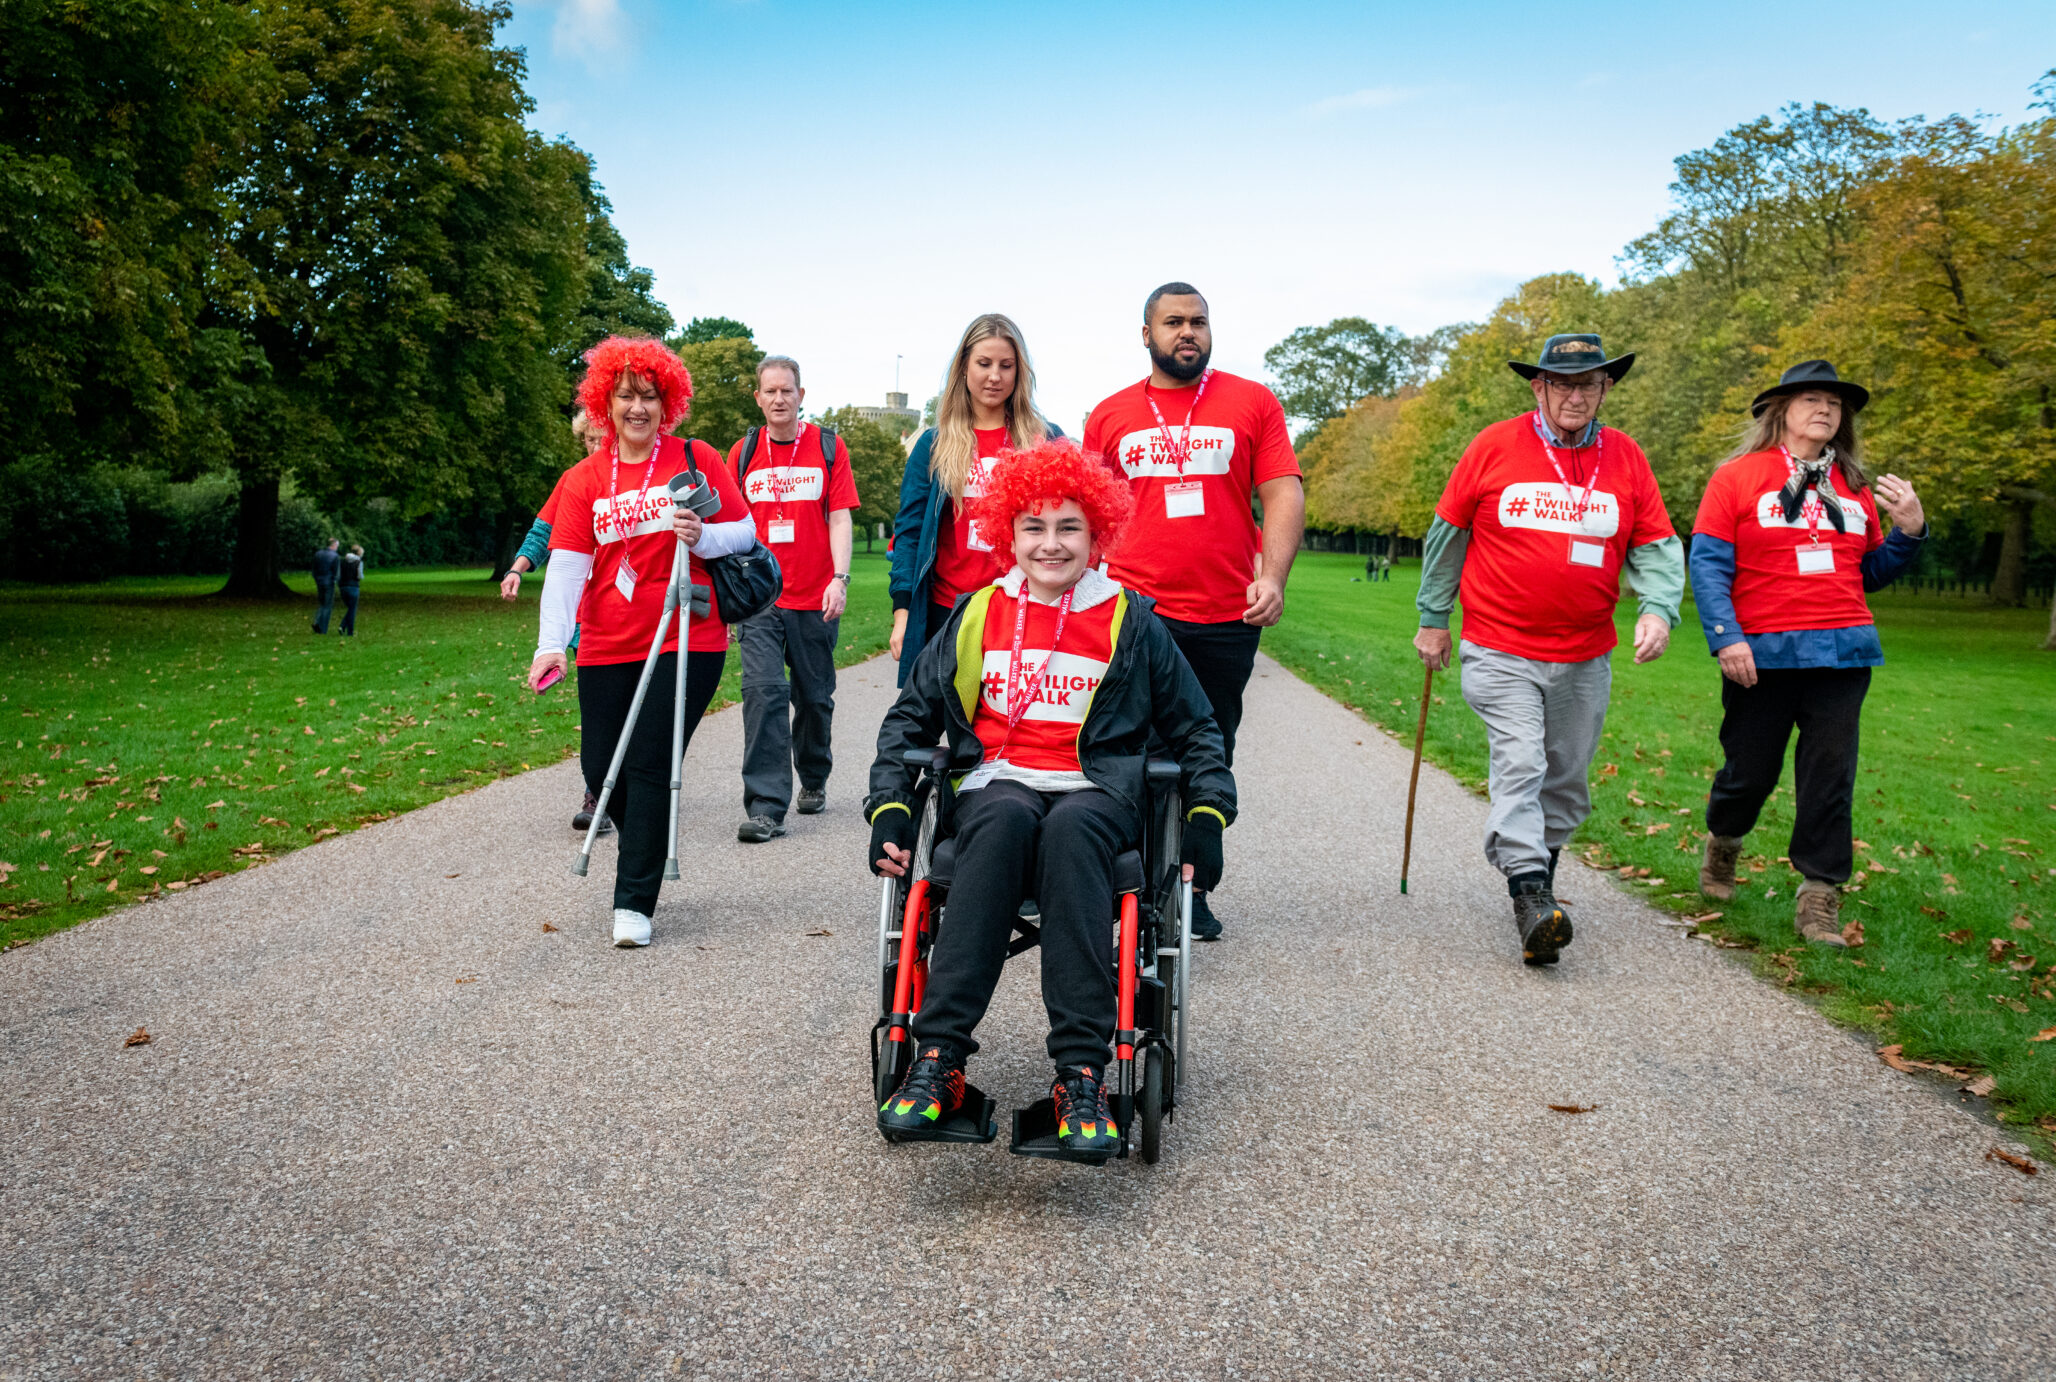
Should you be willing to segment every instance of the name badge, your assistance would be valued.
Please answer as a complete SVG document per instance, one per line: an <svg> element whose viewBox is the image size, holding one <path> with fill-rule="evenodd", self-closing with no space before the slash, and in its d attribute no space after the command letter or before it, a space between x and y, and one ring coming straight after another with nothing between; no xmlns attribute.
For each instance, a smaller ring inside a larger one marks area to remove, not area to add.
<svg viewBox="0 0 2056 1382"><path fill-rule="evenodd" d="M1831 546L1822 545L1818 547L1809 546L1796 548L1797 565L1798 571L1803 574L1830 573L1834 570L1834 552Z"/></svg>
<svg viewBox="0 0 2056 1382"><path fill-rule="evenodd" d="M984 552L990 552L994 550L993 544L983 540L978 526L975 522L967 523L966 534L966 545L969 550Z"/></svg>
<svg viewBox="0 0 2056 1382"><path fill-rule="evenodd" d="M795 538L795 521L772 521L767 524L769 541L774 544L794 542Z"/></svg>
<svg viewBox="0 0 2056 1382"><path fill-rule="evenodd" d="M1597 568L1602 568L1605 563L1605 543L1582 541L1573 539L1569 545L1569 560L1571 564Z"/></svg>
<svg viewBox="0 0 2056 1382"><path fill-rule="evenodd" d="M614 585L624 599L632 603L637 577L624 552L623 558L617 568Z"/></svg>
<svg viewBox="0 0 2056 1382"><path fill-rule="evenodd" d="M1004 760L995 759L980 766L964 775L958 782L956 790L962 792L979 789L993 781L999 768Z"/></svg>
<svg viewBox="0 0 2056 1382"><path fill-rule="evenodd" d="M1196 481L1167 483L1163 488L1167 518L1204 516L1204 490L1202 482Z"/></svg>

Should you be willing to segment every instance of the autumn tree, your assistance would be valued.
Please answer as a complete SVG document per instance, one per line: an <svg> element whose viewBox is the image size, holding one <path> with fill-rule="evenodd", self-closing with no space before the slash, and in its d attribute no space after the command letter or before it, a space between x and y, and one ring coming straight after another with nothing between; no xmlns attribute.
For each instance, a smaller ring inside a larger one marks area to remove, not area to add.
<svg viewBox="0 0 2056 1382"><path fill-rule="evenodd" d="M852 520L867 532L876 523L890 524L896 516L906 453L897 434L885 427L862 416L854 406L845 406L820 415L819 424L840 433L849 451L853 476L861 503Z"/></svg>

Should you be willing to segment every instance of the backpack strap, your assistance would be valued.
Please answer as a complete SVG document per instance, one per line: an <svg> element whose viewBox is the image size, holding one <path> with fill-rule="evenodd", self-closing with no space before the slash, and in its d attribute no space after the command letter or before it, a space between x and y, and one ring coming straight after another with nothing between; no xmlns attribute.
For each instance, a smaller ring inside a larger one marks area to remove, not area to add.
<svg viewBox="0 0 2056 1382"><path fill-rule="evenodd" d="M824 475L822 501L824 523L831 517L830 498L833 471L837 448L837 433L817 425L822 450Z"/></svg>
<svg viewBox="0 0 2056 1382"><path fill-rule="evenodd" d="M738 486L741 487L755 452L760 429L753 426L747 430L743 441L739 464L736 476Z"/></svg>

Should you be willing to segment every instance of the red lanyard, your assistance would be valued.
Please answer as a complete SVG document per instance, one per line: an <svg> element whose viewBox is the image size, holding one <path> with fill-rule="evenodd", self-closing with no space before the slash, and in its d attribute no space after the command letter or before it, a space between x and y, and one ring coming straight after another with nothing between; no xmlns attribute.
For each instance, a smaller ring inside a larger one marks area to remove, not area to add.
<svg viewBox="0 0 2056 1382"><path fill-rule="evenodd" d="M627 532L622 528L618 510L618 478L620 447L617 435L612 448L612 466L608 515L610 523L624 545L622 549L622 560L627 561ZM647 493L653 474L655 465L661 452L663 439L660 434L653 446L648 467L638 495L636 504L631 506L631 517L636 512L643 495Z"/></svg>
<svg viewBox="0 0 2056 1382"><path fill-rule="evenodd" d="M788 473L784 478L768 480L777 509L773 521L782 523L785 519L784 504L789 489L796 483ZM785 469L789 472L794 469L800 443L804 436L806 424L802 422L791 444L792 450L787 459ZM774 447L780 444L770 437L767 429L765 436L767 447L767 455L773 469L779 468Z"/></svg>
<svg viewBox="0 0 2056 1382"><path fill-rule="evenodd" d="M1157 424L1165 449L1176 463L1178 474L1182 480L1188 458L1193 415L1210 381L1212 372L1210 368L1203 373L1184 421L1182 435L1177 443L1173 443L1170 431L1155 401L1150 395L1148 381L1144 382L1144 397L1150 408Z"/></svg>
<svg viewBox="0 0 2056 1382"><path fill-rule="evenodd" d="M1582 496L1577 495L1555 453L1546 440L1541 441L1543 449L1574 508L1574 521L1582 527L1589 503L1595 489L1603 456L1603 428L1594 437L1594 464L1593 471ZM1537 413L1543 427L1538 437L1549 430L1548 420ZM1574 452L1583 448L1573 448Z"/></svg>
<svg viewBox="0 0 2056 1382"><path fill-rule="evenodd" d="M1075 588L1065 591L1057 605L1057 621L1049 652L1036 671L1034 679L1024 688L1022 684L1022 658L1026 616L1031 599L1025 573L1017 603L1017 613L1007 685L1007 741L1025 714L1032 699L1039 693L1059 644ZM1000 749L1007 747L1004 740Z"/></svg>
<svg viewBox="0 0 2056 1382"><path fill-rule="evenodd" d="M1820 547L1820 515L1827 511L1827 504L1821 499L1819 486L1815 486L1812 503L1807 503L1804 494L1799 497L1799 512L1806 515L1806 536L1813 546ZM1793 455L1790 447L1782 446L1777 449L1785 453L1785 475L1790 476L1799 474L1799 458ZM1832 493L1835 487L1834 471L1832 467L1820 477L1820 481Z"/></svg>

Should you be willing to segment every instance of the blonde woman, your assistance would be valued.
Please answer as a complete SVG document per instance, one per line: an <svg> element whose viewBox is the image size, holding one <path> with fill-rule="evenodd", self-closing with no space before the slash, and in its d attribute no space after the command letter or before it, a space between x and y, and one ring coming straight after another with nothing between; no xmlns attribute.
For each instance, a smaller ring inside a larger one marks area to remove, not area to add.
<svg viewBox="0 0 2056 1382"><path fill-rule="evenodd" d="M1061 432L1043 418L1033 403L1034 374L1020 328L1004 314L987 313L970 322L953 357L937 407L937 423L918 437L904 470L894 538L890 588L895 613L891 641L902 685L927 639L948 618L958 598L991 583L1001 572L993 547L969 519L967 501L982 495L985 479L1001 449L1025 449Z"/></svg>

